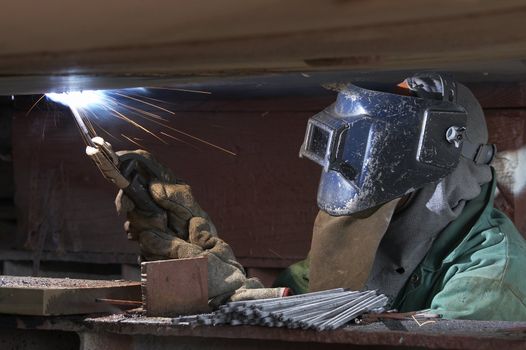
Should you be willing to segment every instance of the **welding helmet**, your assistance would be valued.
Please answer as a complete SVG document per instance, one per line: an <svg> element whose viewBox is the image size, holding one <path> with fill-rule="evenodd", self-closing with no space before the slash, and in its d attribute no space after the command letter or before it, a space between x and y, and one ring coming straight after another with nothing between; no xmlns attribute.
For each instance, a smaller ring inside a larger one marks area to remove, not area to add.
<svg viewBox="0 0 526 350"><path fill-rule="evenodd" d="M471 141L467 138L468 114L465 108L457 103L457 90L460 84L437 74L419 74L405 80L406 94L368 88L354 84L347 84L340 89L335 103L309 119L304 140L299 156L310 159L323 167L317 198L319 208L333 216L350 215L365 211L414 191L430 183L437 182L452 172L457 165L461 156L471 159L478 164L490 164L495 152L495 146Z"/></svg>

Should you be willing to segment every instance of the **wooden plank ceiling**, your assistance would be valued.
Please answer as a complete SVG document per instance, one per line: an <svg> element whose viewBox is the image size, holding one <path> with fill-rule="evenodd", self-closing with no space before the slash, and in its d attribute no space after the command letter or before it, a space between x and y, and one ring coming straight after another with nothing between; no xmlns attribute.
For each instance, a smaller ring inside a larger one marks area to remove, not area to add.
<svg viewBox="0 0 526 350"><path fill-rule="evenodd" d="M34 93L52 90L161 84L169 80L185 81L203 77L290 71L347 70L356 72L367 70L433 69L492 74L497 74L499 79L518 79L525 76L526 33L523 29L526 7L525 1L515 0L488 1L480 0L446 1L440 0L367 0L310 1L294 0L287 1L271 0L180 1L98 0L75 2L60 0L40 1L20 0L5 3L0 14L0 93Z"/></svg>

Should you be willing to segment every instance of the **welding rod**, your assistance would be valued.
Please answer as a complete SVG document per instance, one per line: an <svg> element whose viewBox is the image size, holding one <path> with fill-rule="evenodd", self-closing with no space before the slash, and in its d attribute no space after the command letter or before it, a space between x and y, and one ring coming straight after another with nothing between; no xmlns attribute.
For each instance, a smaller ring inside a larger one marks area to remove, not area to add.
<svg viewBox="0 0 526 350"><path fill-rule="evenodd" d="M309 301L327 299L332 298L346 292L342 289L329 293L323 292L309 293L301 295L288 297L278 298L261 299L262 303L257 300L253 300L237 302L231 302L224 305L219 308L219 311L224 313L239 312L246 310L246 308L251 308L255 310L261 310L270 311L274 309L281 309L285 307L300 304Z"/></svg>
<svg viewBox="0 0 526 350"><path fill-rule="evenodd" d="M320 301L316 301L300 305L282 310L278 313L282 317L288 317L299 313L300 314L310 310L315 309L326 306L332 306L337 307L345 303L350 300L354 300L359 297L359 293L355 292L350 292L350 294L343 295L338 297L325 299Z"/></svg>
<svg viewBox="0 0 526 350"><path fill-rule="evenodd" d="M322 312L317 315L308 317L298 321L302 328L306 329L311 327L315 328L340 318L340 317L350 309L355 310L360 314L365 312L369 310L365 306L373 299L377 297L373 295L374 296L365 296L357 300L354 300L336 309L332 310L328 312Z"/></svg>
<svg viewBox="0 0 526 350"><path fill-rule="evenodd" d="M382 312L387 302L387 297L374 291L354 292L340 288L331 290L305 294L290 297L231 302L222 306L216 311L211 313L177 318L173 320L174 324L229 325L259 325L269 327L287 327L292 329L301 328L305 329L312 328L316 330L334 329L342 326L364 313L378 311Z"/></svg>
<svg viewBox="0 0 526 350"><path fill-rule="evenodd" d="M291 314L304 313L312 309L318 309L320 310L326 308L327 306L332 307L338 306L340 304L345 302L351 298L356 297L352 295L346 295L333 298L309 299L304 302L300 303L296 303L291 305L287 305L284 307L274 306L270 308L254 308L254 314L260 317L272 316L279 319L283 316Z"/></svg>
<svg viewBox="0 0 526 350"><path fill-rule="evenodd" d="M253 304L257 304L262 305L268 302L274 302L277 300L283 300L304 299L322 295L330 295L339 292L345 291L345 288L336 288L334 289L321 291L317 292L313 292L309 293L283 297L281 298L276 298L256 299L252 300L240 301L230 302L224 305L224 307L229 307L241 305L246 306Z"/></svg>
<svg viewBox="0 0 526 350"><path fill-rule="evenodd" d="M374 306L375 307L383 303L387 302L387 297L380 295L375 297L371 300L365 300L360 303L336 316L315 327L318 330L330 329L334 329L339 327L345 324L351 320L355 318L362 313L366 312L370 308Z"/></svg>
<svg viewBox="0 0 526 350"><path fill-rule="evenodd" d="M319 316L308 321L303 319L303 321L309 323L307 324L312 324L317 322L323 320L339 315L346 310L360 303L365 300L365 301L376 294L374 291L369 291L359 297L344 304L328 312L324 313L320 313Z"/></svg>
<svg viewBox="0 0 526 350"><path fill-rule="evenodd" d="M282 309L292 307L301 306L305 306L310 305L307 303L314 303L321 302L325 300L333 300L336 298L345 297L349 297L357 294L360 292L354 292L346 291L344 292L334 293L329 295L313 296L309 298L289 300L278 300L274 302L270 303L266 303L262 305L252 305L251 308L257 308L261 310L269 311L275 309Z"/></svg>
<svg viewBox="0 0 526 350"><path fill-rule="evenodd" d="M299 324L304 329L312 327L320 329L320 330L324 328L319 326L324 323L330 323L330 329L336 328L346 323L358 315L368 311L369 308L376 307L376 303L380 300L383 302L382 307L388 299L384 297L377 298L375 291L371 291L362 294L361 296L352 300L336 309L325 312L321 311L316 317L316 313L311 313L308 318L303 318L300 314L301 319L291 318L292 322L291 324L292 328L296 328ZM339 322L334 327L332 324L333 322ZM355 315L350 313L351 311L355 313Z"/></svg>
<svg viewBox="0 0 526 350"><path fill-rule="evenodd" d="M299 322L303 324L306 321L320 316L321 315L327 314L327 313L333 310L334 309L328 308L323 308L323 309L311 311L311 312L299 315L292 316L287 319L289 321L291 320L295 322ZM330 311L326 311L329 310L331 310Z"/></svg>
<svg viewBox="0 0 526 350"><path fill-rule="evenodd" d="M354 319L361 314L366 312L369 311L372 305L370 306L369 306L365 309L360 310L356 310L352 313L348 312L345 316L340 317L338 320L333 323L329 325L329 329L335 329L340 327L345 324ZM383 302L382 300L378 299L373 302L370 302L374 305L378 305Z"/></svg>
<svg viewBox="0 0 526 350"><path fill-rule="evenodd" d="M331 307L334 311L334 307L339 310L343 305L351 306L370 296L370 294L364 294L357 297L355 296L348 298L344 298L336 300L329 300L318 303L313 303L308 305L304 308L299 307L294 310L287 310L281 314L284 317L293 317L304 314L306 313L302 311L312 311L326 309Z"/></svg>
<svg viewBox="0 0 526 350"><path fill-rule="evenodd" d="M368 309L367 307L376 303L378 298L383 298L383 296L374 296L374 297L363 300L359 303L336 315L328 319L325 320L320 324L316 326L322 328L327 328L331 329L332 325L339 322L344 319L345 319L350 315L354 315L357 311L359 315L361 311L367 311Z"/></svg>

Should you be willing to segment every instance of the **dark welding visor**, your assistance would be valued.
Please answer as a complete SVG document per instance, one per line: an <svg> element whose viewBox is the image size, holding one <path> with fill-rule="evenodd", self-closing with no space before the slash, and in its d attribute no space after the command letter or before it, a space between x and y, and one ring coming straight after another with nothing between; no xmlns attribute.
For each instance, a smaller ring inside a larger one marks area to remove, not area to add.
<svg viewBox="0 0 526 350"><path fill-rule="evenodd" d="M445 177L457 166L460 156L469 152L472 159L476 156L481 163L490 161L493 154L485 145L465 145L463 134L466 128L467 112L453 101L401 95L370 90L350 84L339 92L336 102L309 119L303 144L299 156L309 158L323 167L322 175L318 191L318 207L332 215L347 215L359 212L387 202Z"/></svg>

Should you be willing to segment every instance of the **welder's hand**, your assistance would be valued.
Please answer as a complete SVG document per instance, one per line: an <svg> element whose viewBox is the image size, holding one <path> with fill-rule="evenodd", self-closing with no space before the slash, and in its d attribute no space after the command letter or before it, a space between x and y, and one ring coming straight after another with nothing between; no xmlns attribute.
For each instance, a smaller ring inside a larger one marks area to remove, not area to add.
<svg viewBox="0 0 526 350"><path fill-rule="evenodd" d="M154 228L142 231L138 236L141 253L146 260L154 260L188 258L206 256L208 268L208 294L210 299L219 298L221 303L229 299L234 292L243 286L247 279L243 267L236 261L233 253L229 245L215 235L211 233L210 224L205 218L195 217L189 220L189 233L188 242L182 239ZM262 287L261 283L257 287Z"/></svg>
<svg viewBox="0 0 526 350"><path fill-rule="evenodd" d="M154 230L145 231L140 234L139 239L142 253L148 258L169 258L173 259L206 256L208 263L208 292L211 306L217 306L229 300L242 300L258 298L280 297L285 295L287 291L285 288L264 288L260 281L254 278L247 278L244 269L236 260L232 250L228 244L211 232L211 227L207 218L195 217L189 220L189 235L188 242L176 237L166 235Z"/></svg>
<svg viewBox="0 0 526 350"><path fill-rule="evenodd" d="M163 214L142 211L137 209L132 200L125 195L121 189L116 199L116 208L119 213L126 213L128 219L124 226L130 240L137 240L139 233L152 226L169 236L176 236L184 240L188 239L188 228L189 220L193 217L203 217L209 220L208 214L202 210L192 194L190 186L175 177L172 172L154 159L150 153L141 150L117 152L123 175L138 174L143 178L148 185L149 194L155 204L164 210ZM211 222L211 233L217 233L214 226Z"/></svg>
<svg viewBox="0 0 526 350"><path fill-rule="evenodd" d="M121 190L115 199L118 212L127 214L125 229L130 239L138 240L142 256L147 260L177 259L206 256L208 263L208 289L211 305L216 306L228 300L240 300L258 298L283 296L287 290L283 288L264 288L260 281L254 278L247 278L243 267L237 262L230 246L217 236L216 230L208 216L198 204L192 194L190 186L175 178L171 171L160 164L147 152L142 151L118 152L124 177L130 174L139 175L148 183L149 194L156 205L163 209L163 213L139 210L129 198Z"/></svg>

